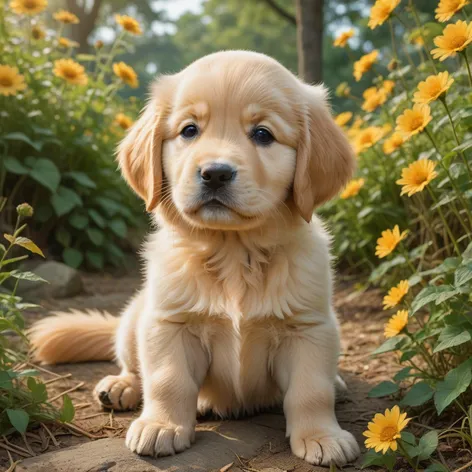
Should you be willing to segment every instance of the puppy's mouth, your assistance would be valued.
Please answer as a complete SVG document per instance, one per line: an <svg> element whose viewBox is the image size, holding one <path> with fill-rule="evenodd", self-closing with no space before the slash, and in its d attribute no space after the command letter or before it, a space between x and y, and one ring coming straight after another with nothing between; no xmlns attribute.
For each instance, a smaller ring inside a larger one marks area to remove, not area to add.
<svg viewBox="0 0 472 472"><path fill-rule="evenodd" d="M202 212L214 214L215 217L219 214L228 214L232 213L236 215L245 220L254 218L254 215L249 215L243 212L239 209L236 209L234 204L226 199L216 196L212 196L214 197L203 198L190 208L186 209L186 213L190 215L195 216L202 213Z"/></svg>

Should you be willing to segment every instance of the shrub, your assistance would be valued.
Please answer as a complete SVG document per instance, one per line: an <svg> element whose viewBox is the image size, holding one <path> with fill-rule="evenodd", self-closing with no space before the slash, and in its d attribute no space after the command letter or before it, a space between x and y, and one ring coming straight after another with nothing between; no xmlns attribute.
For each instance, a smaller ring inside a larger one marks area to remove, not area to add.
<svg viewBox="0 0 472 472"><path fill-rule="evenodd" d="M27 255L9 257L14 246L42 256L42 252L34 242L21 235L26 228L26 224L21 224L25 218L33 216L33 208L27 204L17 206L17 216L13 233L3 235L8 243L6 247L1 243L0 248L0 285L10 278L16 281L12 293L5 291L0 293L0 435L7 435L15 431L24 434L29 425L40 422L60 420L70 422L74 416L74 408L69 397L64 396L64 405L61 412L48 403L48 395L45 384L36 378L39 373L33 369L26 369L25 357L22 353L26 351L22 345L28 342L24 332L24 319L22 315L23 310L37 306L22 301L16 294L17 285L21 280L44 281L33 273L10 269L11 265L27 258ZM3 210L6 201L4 197L0 203L0 210ZM13 334L21 339L13 344Z"/></svg>
<svg viewBox="0 0 472 472"><path fill-rule="evenodd" d="M29 2L37 7L31 11L22 7L25 2L10 2L0 21L0 48L2 52L0 72L1 126L0 139L2 170L0 178L0 192L10 195L3 223L11 226L14 222L14 206L25 199L32 203L36 210L31 226L35 238L43 247L47 245L54 256L61 258L68 264L75 267L85 264L90 267L100 269L107 263L120 264L123 257L122 244L129 228L142 225L144 221L142 210L138 201L125 184L116 170L114 155L115 145L132 123L140 104L135 98L123 99L117 94L122 87L135 86L138 79L133 70L123 63L115 63L117 55L130 50L128 24L119 17L121 31L109 49L97 44L93 54L73 54L77 44L63 36L64 27L74 28L73 14L58 11L54 16L55 30L44 28L43 21L48 12L42 10L47 2Z"/></svg>
<svg viewBox="0 0 472 472"><path fill-rule="evenodd" d="M472 288L472 127L472 77L466 50L472 42L472 23L455 19L443 29L439 23L419 18L412 0L399 6L399 1L377 0L371 11L369 24L370 28L387 27L392 28L392 48L367 54L354 64L354 74L357 80L373 79L361 97L352 97L348 84L338 87L338 94L352 98L362 109L354 118L349 111L338 116L338 123L343 125L358 155L358 176L347 187L339 199L323 209L332 222L336 233L344 236L337 246L338 253L349 258L351 269L369 274L369 281L390 288L384 299L384 309L394 311L385 328L386 340L373 354L396 353L400 368L392 380L383 382L370 392L370 397L395 396L400 402L394 408L376 416L368 426L366 445L370 450L365 459L365 465L378 465L392 471L399 454L416 470L425 467L428 472L448 470L435 454L439 441L456 437L469 451L472 446L472 411L469 407L472 396L472 314L470 307ZM409 421L399 408L409 408L412 415L419 406L423 410L427 404L435 410L430 422L435 426L451 421L452 427L425 432L418 427L419 439L406 429ZM454 14L460 15L466 2L449 2L441 0L436 11L438 21L449 21ZM400 48L394 28L403 30L402 59L396 54ZM353 110L353 103L345 102Z"/></svg>

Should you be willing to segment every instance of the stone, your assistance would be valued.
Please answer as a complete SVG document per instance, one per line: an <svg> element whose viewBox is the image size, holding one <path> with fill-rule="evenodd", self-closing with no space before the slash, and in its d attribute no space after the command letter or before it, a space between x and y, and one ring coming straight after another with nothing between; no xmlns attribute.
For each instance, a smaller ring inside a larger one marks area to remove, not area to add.
<svg viewBox="0 0 472 472"><path fill-rule="evenodd" d="M65 298L74 296L82 292L84 288L82 279L78 270L56 261L47 261L37 264L36 262L34 267L24 264L19 271L30 271L47 281L49 283L39 282L33 282L24 280L20 280L18 287L17 295L28 298Z"/></svg>

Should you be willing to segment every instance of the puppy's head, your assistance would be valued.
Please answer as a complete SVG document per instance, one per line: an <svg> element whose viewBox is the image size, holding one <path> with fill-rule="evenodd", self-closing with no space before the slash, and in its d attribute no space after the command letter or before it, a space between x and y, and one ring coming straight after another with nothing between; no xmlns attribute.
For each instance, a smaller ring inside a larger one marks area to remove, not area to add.
<svg viewBox="0 0 472 472"><path fill-rule="evenodd" d="M277 62L261 54L239 51L229 51L213 54L197 61L176 75L161 77L154 86L151 98L141 116L131 129L119 147L119 161L124 176L133 189L145 200L148 212L158 208L162 211L175 213L190 226L217 229L245 229L259 226L270 217L275 217L282 206L291 204L305 220L309 221L316 206L334 196L350 177L354 161L351 149L341 130L334 122L326 103L325 90L320 86L310 86L303 83Z"/></svg>

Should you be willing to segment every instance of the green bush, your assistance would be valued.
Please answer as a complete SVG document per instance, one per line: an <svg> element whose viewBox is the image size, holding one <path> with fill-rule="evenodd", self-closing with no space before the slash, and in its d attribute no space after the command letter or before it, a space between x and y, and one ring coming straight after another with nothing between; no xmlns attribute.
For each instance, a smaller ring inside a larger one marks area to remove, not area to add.
<svg viewBox="0 0 472 472"><path fill-rule="evenodd" d="M120 177L114 157L116 144L137 114L140 103L135 99L122 99L118 94L120 88L138 83L131 68L117 70L114 62L117 55L132 49L128 42L130 34L123 30L108 50L98 43L93 54L73 54L76 44L62 37L64 24L56 19L57 31L42 29L41 22L48 11L30 15L7 7L0 17L0 48L2 52L0 74L11 86L0 87L1 112L0 151L1 161L0 194L9 195L3 223L10 227L14 221L14 208L20 201L29 200L36 209L31 228L36 240L49 248L52 254L75 268L85 264L90 268L102 269L108 262L119 266L123 257L123 242L127 235L128 228L141 226L145 222L141 205Z"/></svg>

